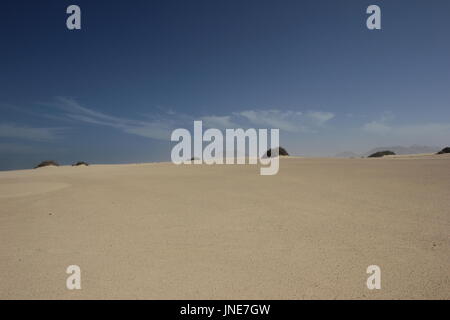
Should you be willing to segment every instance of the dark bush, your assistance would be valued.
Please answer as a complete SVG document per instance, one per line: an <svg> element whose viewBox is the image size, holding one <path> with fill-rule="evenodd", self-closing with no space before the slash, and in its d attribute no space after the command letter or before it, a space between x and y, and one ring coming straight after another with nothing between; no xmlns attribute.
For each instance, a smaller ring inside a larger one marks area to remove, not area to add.
<svg viewBox="0 0 450 320"><path fill-rule="evenodd" d="M83 165L87 166L89 165L88 163L83 161L78 161L80 162L77 162L71 165L74 166L79 166Z"/></svg>
<svg viewBox="0 0 450 320"><path fill-rule="evenodd" d="M39 164L35 167L35 169L38 168L48 166L59 166L59 165L56 161L50 160L46 160L48 161L44 161Z"/></svg>
<svg viewBox="0 0 450 320"><path fill-rule="evenodd" d="M378 157L382 157L386 155L395 155L395 153L391 151L387 151L389 150L386 151L382 151L376 152L368 156L370 158Z"/></svg>
<svg viewBox="0 0 450 320"><path fill-rule="evenodd" d="M450 153L450 147L446 147L444 148L440 151L436 154L443 154Z"/></svg>
<svg viewBox="0 0 450 320"><path fill-rule="evenodd" d="M282 147L278 147L278 154L281 156L289 156L288 152ZM276 155L276 149L270 149L266 152L265 157L269 158L272 157L272 153L275 153Z"/></svg>

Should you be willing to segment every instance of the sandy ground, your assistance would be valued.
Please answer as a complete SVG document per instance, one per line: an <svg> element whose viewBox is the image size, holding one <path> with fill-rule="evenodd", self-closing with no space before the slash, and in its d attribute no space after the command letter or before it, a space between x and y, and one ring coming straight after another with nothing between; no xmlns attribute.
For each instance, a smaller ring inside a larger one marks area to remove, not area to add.
<svg viewBox="0 0 450 320"><path fill-rule="evenodd" d="M359 299L450 298L450 155L436 156L394 157L379 159L312 159L290 158L282 159L279 174L275 176L260 176L257 165L190 165L176 166L168 163L125 165L95 165L87 167L53 167L0 173L0 299L90 299L94 298L157 299ZM81 266L82 290L66 290L66 267L73 264ZM373 263L381 268L381 290L368 290L366 268Z"/></svg>

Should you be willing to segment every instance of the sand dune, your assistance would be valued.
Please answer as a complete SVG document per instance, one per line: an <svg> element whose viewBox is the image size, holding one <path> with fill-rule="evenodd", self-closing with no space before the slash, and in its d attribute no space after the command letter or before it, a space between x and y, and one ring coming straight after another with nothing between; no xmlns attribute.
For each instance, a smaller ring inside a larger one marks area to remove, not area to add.
<svg viewBox="0 0 450 320"><path fill-rule="evenodd" d="M282 158L278 176L260 176L257 165L175 165L168 163L125 165L92 165L88 167L66 167L0 172L0 299L33 298L90 299L94 298L155 299L322 299L356 298L361 299L450 298L450 196L450 155L410 157L389 157L377 159L330 159ZM80 265L82 272L82 290L66 290L66 267L73 264ZM366 286L366 267L373 264L379 265L382 273L382 290L368 290Z"/></svg>
<svg viewBox="0 0 450 320"><path fill-rule="evenodd" d="M65 183L61 183L53 182L55 183L39 182L9 182L11 183L0 184L0 198L22 197L27 196L50 192L54 191L70 186L69 184Z"/></svg>

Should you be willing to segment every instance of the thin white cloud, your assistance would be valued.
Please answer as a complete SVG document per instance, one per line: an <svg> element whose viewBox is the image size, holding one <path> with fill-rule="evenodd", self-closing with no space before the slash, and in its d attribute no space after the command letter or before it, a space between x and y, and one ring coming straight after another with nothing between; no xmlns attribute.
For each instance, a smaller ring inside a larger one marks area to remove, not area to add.
<svg viewBox="0 0 450 320"><path fill-rule="evenodd" d="M384 143L411 144L431 144L433 145L448 144L448 137L450 137L450 123L427 123L405 124L396 124L392 122L394 116L390 113L385 113L380 119L366 123L361 128L363 132L373 137L378 137L378 141L383 141Z"/></svg>
<svg viewBox="0 0 450 320"><path fill-rule="evenodd" d="M173 129L169 124L168 124L154 122L146 124L134 126L126 126L123 130L124 132L148 138L151 138L161 140L168 140Z"/></svg>
<svg viewBox="0 0 450 320"><path fill-rule="evenodd" d="M283 131L291 133L306 132L315 132L328 121L334 118L334 114L329 112L313 111L309 111L305 113L298 111L273 109L271 110L247 110L236 113L233 115L243 117L252 124L262 126L274 128L278 128Z"/></svg>
<svg viewBox="0 0 450 320"><path fill-rule="evenodd" d="M391 130L391 127L388 125L380 121L373 121L363 125L362 129L366 132L376 134L384 135L388 134Z"/></svg>
<svg viewBox="0 0 450 320"><path fill-rule="evenodd" d="M428 123L424 124L403 125L393 129L395 133L401 135L406 136L415 134L430 135L438 135L448 140L450 136L450 124L436 123Z"/></svg>
<svg viewBox="0 0 450 320"><path fill-rule="evenodd" d="M327 122L335 117L335 115L334 114L329 112L313 111L309 111L307 114L307 116L317 124L321 126L322 125L323 125Z"/></svg>
<svg viewBox="0 0 450 320"><path fill-rule="evenodd" d="M57 97L50 105L60 108L64 113L63 118L80 122L112 127L127 133L149 138L161 140L169 140L170 134L174 127L173 120L168 119L148 120L149 121L129 119L113 116L81 106L76 100L64 97Z"/></svg>
<svg viewBox="0 0 450 320"><path fill-rule="evenodd" d="M276 128L289 132L296 132L300 130L299 121L296 121L296 118L301 117L301 112L297 113L292 111L270 110L247 110L234 114L240 116L241 116L247 119L250 123L258 126Z"/></svg>
<svg viewBox="0 0 450 320"><path fill-rule="evenodd" d="M286 110L273 109L269 110L249 110L233 113L234 116L238 118L243 118L252 125L261 127L276 128L290 133L307 132L314 132L317 125L317 123L306 116L302 112L298 111Z"/></svg>
<svg viewBox="0 0 450 320"><path fill-rule="evenodd" d="M26 140L37 141L52 141L58 139L60 136L60 132L63 128L44 128L24 126L20 126L13 124L8 123L0 124L0 137L5 138L14 138Z"/></svg>
<svg viewBox="0 0 450 320"><path fill-rule="evenodd" d="M36 153L43 150L41 149L43 148L37 148L36 146L32 146L20 144L10 143L0 143L0 153L5 154L27 154Z"/></svg>
<svg viewBox="0 0 450 320"><path fill-rule="evenodd" d="M366 132L367 133L378 135L385 135L389 134L392 130L391 126L388 124L395 118L393 114L393 113L389 111L384 111L378 120L376 120L366 123L362 126L362 130Z"/></svg>
<svg viewBox="0 0 450 320"><path fill-rule="evenodd" d="M217 128L222 129L238 127L236 126L238 125L231 120L231 116L204 116L199 119L203 121L203 122L206 127L213 128Z"/></svg>
<svg viewBox="0 0 450 320"><path fill-rule="evenodd" d="M296 111L274 109L270 110L246 110L225 115L209 115L197 117L190 116L178 113L171 110L153 115L144 115L141 120L117 117L90 109L80 105L76 100L64 97L58 97L51 105L58 107L65 114L57 117L69 120L92 124L112 127L127 133L154 139L164 140L168 140L172 131L177 128L181 127L190 128L194 120L202 120L205 127L224 129L227 128L246 128L250 127L269 128L276 128L290 133L307 132L314 132L317 127L322 125L334 117L333 113L311 111L306 114Z"/></svg>

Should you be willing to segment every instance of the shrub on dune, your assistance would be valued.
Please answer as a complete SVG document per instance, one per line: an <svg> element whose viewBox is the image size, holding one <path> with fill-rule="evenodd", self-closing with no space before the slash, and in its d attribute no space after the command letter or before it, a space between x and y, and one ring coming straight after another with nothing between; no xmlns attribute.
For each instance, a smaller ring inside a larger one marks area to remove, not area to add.
<svg viewBox="0 0 450 320"><path fill-rule="evenodd" d="M382 157L386 155L397 155L393 152L388 150L384 151L382 151L376 152L368 156L369 158L373 158Z"/></svg>
<svg viewBox="0 0 450 320"><path fill-rule="evenodd" d="M59 166L59 165L56 161L50 160L45 160L47 161L43 161L35 167L35 169L38 168L48 166Z"/></svg>
<svg viewBox="0 0 450 320"><path fill-rule="evenodd" d="M279 147L275 149L270 149L266 152L265 157L269 158L272 157L273 154L276 155L278 149L278 155L281 156L289 156L288 152L282 147Z"/></svg>
<svg viewBox="0 0 450 320"><path fill-rule="evenodd" d="M436 154L443 154L450 153L450 147L446 147L444 148L440 151Z"/></svg>
<svg viewBox="0 0 450 320"><path fill-rule="evenodd" d="M83 165L86 166L90 165L88 163L83 161L78 161L80 162L77 162L71 165L74 166L79 166Z"/></svg>

